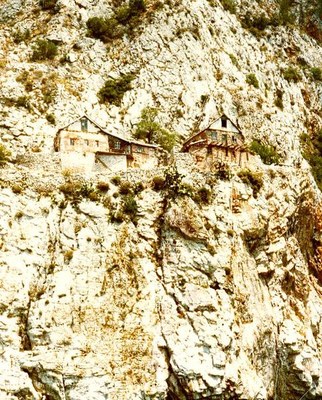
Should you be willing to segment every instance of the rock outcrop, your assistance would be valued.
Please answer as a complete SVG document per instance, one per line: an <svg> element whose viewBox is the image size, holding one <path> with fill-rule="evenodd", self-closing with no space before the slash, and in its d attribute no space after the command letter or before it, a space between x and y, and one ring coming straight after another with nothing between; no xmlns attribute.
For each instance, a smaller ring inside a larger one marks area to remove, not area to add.
<svg viewBox="0 0 322 400"><path fill-rule="evenodd" d="M138 400L230 399L293 400L322 398L322 289L322 229L321 194L302 155L301 140L303 133L309 136L321 129L321 80L312 76L312 69L321 67L322 49L315 39L293 26L271 23L257 31L244 24L246 15L272 18L278 10L277 2L236 1L236 10L227 11L231 2L205 1L147 1L147 10L125 27L123 36L104 42L89 36L86 23L93 16L110 17L121 3L114 0L58 0L52 9L35 0L0 1L0 139L12 153L12 162L0 170L0 400L84 400L99 399ZM257 168L246 173L256 177L256 185L236 169L219 176L213 171L201 173L183 159L174 167L148 171L129 170L121 175L121 183L107 174L87 179L60 171L52 143L58 128L85 112L111 132L131 134L145 106L157 107L162 124L185 138L223 111L239 122L248 143L254 138L273 145L281 159L280 165L266 166L259 162ZM135 74L131 90L126 91L119 105L100 103L97 93L107 79L130 73ZM35 60L31 57L39 39L47 39L58 48L54 59ZM300 6L294 5L294 18L299 18ZM290 77L289 67L296 65L296 74Z"/></svg>
<svg viewBox="0 0 322 400"><path fill-rule="evenodd" d="M261 398L298 399L306 392L306 398L318 398L322 395L321 368L321 280L317 247L313 246L321 235L321 225L313 225L318 211L308 171L286 167L262 167L263 185L254 198L252 186L243 183L235 173L229 181L218 180L214 174L187 172L176 188L165 185L162 190L153 189L153 172L124 173L119 188L111 183L107 195L97 191L95 181L80 192L66 191L65 179L78 188L77 177L36 176L25 181L16 171L14 184L7 170L3 170L1 205L1 375L0 388L2 399L58 399L203 399ZM130 195L138 210L131 212L122 208ZM122 185L128 178L132 194L123 194ZM231 207L238 192L239 210ZM207 198L197 197L201 190L207 190Z"/></svg>

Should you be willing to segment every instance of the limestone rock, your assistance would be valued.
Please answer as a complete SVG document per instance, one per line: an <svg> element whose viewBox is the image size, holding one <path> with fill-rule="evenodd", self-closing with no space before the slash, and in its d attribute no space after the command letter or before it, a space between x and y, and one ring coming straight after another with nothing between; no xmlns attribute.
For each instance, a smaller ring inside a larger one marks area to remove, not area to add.
<svg viewBox="0 0 322 400"><path fill-rule="evenodd" d="M321 67L322 49L315 40L295 27L269 25L263 31L246 27L244 18L265 15L270 22L279 11L279 2L236 2L237 12L232 14L218 1L147 2L147 10L127 24L123 37L107 42L90 37L86 23L90 17L112 17L119 2L100 0L59 0L56 10L42 10L38 0L5 0L0 3L0 84L1 137L15 162L0 168L0 398L10 400L81 400L100 399L135 400L233 399L290 400L322 398L321 358L322 336L321 266L322 250L321 196L302 153L303 132L312 136L321 129L321 82L313 79L312 68ZM76 195L65 196L60 189L69 174L59 170L59 155L52 150L58 129L85 112L110 132L131 137L146 106L158 107L160 124L178 133L178 145L172 157L189 190L170 193L167 187L158 191L152 189L153 177L166 175L167 166L151 171L127 170L121 178L143 188L132 193L138 212L116 215L124 199L109 173L95 176L69 176L88 182L95 191L95 201ZM191 155L178 153L183 139L207 127L223 111L237 121L248 143L255 139L272 144L283 158L280 165L267 166L258 160L256 171L262 174L263 182L256 198L251 183L242 182L235 167L231 167L226 180L211 171L199 172ZM125 93L119 104L101 103L98 94L107 79L116 78L133 73L132 88ZM58 55L52 60L30 61L37 39L50 39L58 46ZM285 69L298 65L300 81L285 78ZM111 189L105 195L95 190L99 180L109 183ZM201 187L211 191L209 201L198 200L197 192ZM299 19L299 6L293 1L294 18ZM256 76L258 87L249 83L252 73ZM232 201L237 192L239 205L235 208Z"/></svg>

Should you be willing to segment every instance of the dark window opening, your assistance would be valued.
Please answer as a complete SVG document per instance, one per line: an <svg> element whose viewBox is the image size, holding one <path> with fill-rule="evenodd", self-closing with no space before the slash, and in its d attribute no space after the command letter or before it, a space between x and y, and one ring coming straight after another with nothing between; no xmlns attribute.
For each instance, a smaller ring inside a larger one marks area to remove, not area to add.
<svg viewBox="0 0 322 400"><path fill-rule="evenodd" d="M81 119L81 129L84 133L84 131L88 131L88 120L84 118L85 119Z"/></svg>
<svg viewBox="0 0 322 400"><path fill-rule="evenodd" d="M226 118L222 118L221 120L221 124L222 128L227 128L227 119Z"/></svg>
<svg viewBox="0 0 322 400"><path fill-rule="evenodd" d="M99 142L100 141L96 140L96 146L99 147Z"/></svg>

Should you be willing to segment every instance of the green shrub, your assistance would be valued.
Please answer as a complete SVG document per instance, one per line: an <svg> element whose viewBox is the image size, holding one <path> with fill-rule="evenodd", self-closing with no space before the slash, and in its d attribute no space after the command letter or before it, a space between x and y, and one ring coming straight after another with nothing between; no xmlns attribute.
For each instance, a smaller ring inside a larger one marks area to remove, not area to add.
<svg viewBox="0 0 322 400"><path fill-rule="evenodd" d="M121 182L121 178L118 176L114 176L113 178L112 176L111 182L116 186L120 185Z"/></svg>
<svg viewBox="0 0 322 400"><path fill-rule="evenodd" d="M173 199L179 197L177 196L191 195L191 186L186 184L182 182L184 176L180 174L175 166L171 166L166 169L164 176L164 183L162 188L166 193L166 199ZM162 181L160 181L160 186L162 185ZM158 182L154 179L155 183Z"/></svg>
<svg viewBox="0 0 322 400"><path fill-rule="evenodd" d="M255 88L259 88L259 83L257 78L255 74L251 73L246 76L246 83L248 83L250 85L254 86Z"/></svg>
<svg viewBox="0 0 322 400"><path fill-rule="evenodd" d="M73 250L69 249L71 250L66 250L63 255L64 257L64 261L65 263L69 263L73 257L74 250Z"/></svg>
<svg viewBox="0 0 322 400"><path fill-rule="evenodd" d="M236 12L236 4L234 0L221 0L221 3L224 9L229 12L235 14Z"/></svg>
<svg viewBox="0 0 322 400"><path fill-rule="evenodd" d="M49 123L55 125L56 122L55 117L53 114L46 114L46 118Z"/></svg>
<svg viewBox="0 0 322 400"><path fill-rule="evenodd" d="M13 33L13 37L14 43L18 44L22 42L27 42L30 38L31 37L30 30L27 29L23 31L18 29L17 31Z"/></svg>
<svg viewBox="0 0 322 400"><path fill-rule="evenodd" d="M129 0L129 7L133 15L143 12L146 10L146 5L144 0Z"/></svg>
<svg viewBox="0 0 322 400"><path fill-rule="evenodd" d="M57 4L57 0L40 0L39 3L40 6L42 10L55 10Z"/></svg>
<svg viewBox="0 0 322 400"><path fill-rule="evenodd" d="M127 29L122 25L125 25L133 19L137 25L139 22L137 16L146 10L145 0L130 0L128 5L124 4L117 8L113 16L108 18L102 17L93 17L89 18L86 24L88 29L89 36L102 40L103 42L107 42L116 38L122 37L125 32L129 32L129 29Z"/></svg>
<svg viewBox="0 0 322 400"><path fill-rule="evenodd" d="M134 194L137 194L143 191L145 188L144 184L141 182L137 182L134 186L133 190Z"/></svg>
<svg viewBox="0 0 322 400"><path fill-rule="evenodd" d="M131 193L132 193L132 186L130 182L129 181L125 181L121 183L119 187L119 193L122 195L127 195Z"/></svg>
<svg viewBox="0 0 322 400"><path fill-rule="evenodd" d="M131 18L136 16L145 11L146 9L145 1L143 0L130 0L128 5L123 5L118 8L115 13L115 19L120 23L124 25L125 24L131 20Z"/></svg>
<svg viewBox="0 0 322 400"><path fill-rule="evenodd" d="M79 180L68 180L63 184L59 186L59 190L69 199L77 202L82 200L82 198L87 198L93 201L99 201L99 195L96 191L92 184Z"/></svg>
<svg viewBox="0 0 322 400"><path fill-rule="evenodd" d="M121 37L123 35L124 31L117 21L115 17L106 18L98 17L89 18L86 24L88 29L89 36L102 40L103 42L107 42L110 40Z"/></svg>
<svg viewBox="0 0 322 400"><path fill-rule="evenodd" d="M152 186L154 190L158 191L164 189L165 185L165 178L160 176L155 176L156 177L153 177Z"/></svg>
<svg viewBox="0 0 322 400"><path fill-rule="evenodd" d="M209 204L211 200L211 196L212 194L211 190L205 187L200 187L202 188L199 188L193 199L198 203L200 203Z"/></svg>
<svg viewBox="0 0 322 400"><path fill-rule="evenodd" d="M195 196L195 188L191 185L189 183L185 183L185 182L181 184L179 188L179 194L183 196L188 196L192 198Z"/></svg>
<svg viewBox="0 0 322 400"><path fill-rule="evenodd" d="M311 70L311 74L313 79L317 81L321 81L322 79L322 70L320 68L316 67L312 67Z"/></svg>
<svg viewBox="0 0 322 400"><path fill-rule="evenodd" d="M312 139L306 134L301 135L301 138L300 138L303 150L303 155L310 165L312 170L312 174L320 190L322 190L322 128Z"/></svg>
<svg viewBox="0 0 322 400"><path fill-rule="evenodd" d="M98 192L94 190L90 191L87 195L87 198L91 201L99 202L98 201L100 200L100 196Z"/></svg>
<svg viewBox="0 0 322 400"><path fill-rule="evenodd" d="M17 211L15 215L15 219L21 219L22 218L24 214L23 211L19 210L20 211Z"/></svg>
<svg viewBox="0 0 322 400"><path fill-rule="evenodd" d="M280 6L279 10L278 21L280 25L286 25L293 24L295 20L295 16L292 13L291 7L293 3L293 0L279 0L279 4Z"/></svg>
<svg viewBox="0 0 322 400"><path fill-rule="evenodd" d="M238 62L236 56L232 54L229 54L229 56L233 65L236 65L234 66L238 67Z"/></svg>
<svg viewBox="0 0 322 400"><path fill-rule="evenodd" d="M157 118L158 112L155 108L148 107L143 109L141 115L141 119L137 126L136 130L133 135L135 138L147 141L149 143L155 143L159 145L167 151L171 151L176 143L177 139L177 133L171 132L164 128L157 122Z"/></svg>
<svg viewBox="0 0 322 400"><path fill-rule="evenodd" d="M87 182L81 182L78 192L78 193L81 197L88 198L95 201L97 200L97 193L94 188L93 185Z"/></svg>
<svg viewBox="0 0 322 400"><path fill-rule="evenodd" d="M129 20L131 17L132 16L130 7L126 5L123 5L117 9L115 13L115 18L119 23L124 24L129 21Z"/></svg>
<svg viewBox="0 0 322 400"><path fill-rule="evenodd" d="M283 110L284 107L282 98L279 98L277 97L274 102L275 106L276 106L282 110Z"/></svg>
<svg viewBox="0 0 322 400"><path fill-rule="evenodd" d="M215 173L216 177L217 178L221 180L230 180L231 178L231 171L229 165L221 162L216 165L216 169Z"/></svg>
<svg viewBox="0 0 322 400"><path fill-rule="evenodd" d="M276 92L276 98L274 104L282 110L283 110L284 106L283 105L283 92L279 89L277 89Z"/></svg>
<svg viewBox="0 0 322 400"><path fill-rule="evenodd" d="M0 144L0 167L1 167L6 164L9 160L11 156L11 152L1 143Z"/></svg>
<svg viewBox="0 0 322 400"><path fill-rule="evenodd" d="M77 182L66 182L63 184L59 186L59 190L66 196L69 197L73 197L77 196L81 187L81 186L80 182L76 181Z"/></svg>
<svg viewBox="0 0 322 400"><path fill-rule="evenodd" d="M112 213L111 217L111 221L114 222L122 222L130 219L131 221L135 223L137 222L138 215L138 206L136 201L133 195L129 194L123 198L120 208L118 211Z"/></svg>
<svg viewBox="0 0 322 400"><path fill-rule="evenodd" d="M44 39L38 39L35 44L33 48L33 52L31 58L32 61L39 61L50 60L54 59L58 52L58 48L52 41Z"/></svg>
<svg viewBox="0 0 322 400"><path fill-rule="evenodd" d="M291 81L296 83L300 81L301 79L301 75L299 70L298 69L291 66L289 67L283 71L283 75L285 79L289 82Z"/></svg>
<svg viewBox="0 0 322 400"><path fill-rule="evenodd" d="M322 156L320 155L312 154L308 160L311 167L313 176L317 183L321 191L322 189Z"/></svg>
<svg viewBox="0 0 322 400"><path fill-rule="evenodd" d="M266 28L270 25L276 25L276 22L272 19L267 18L265 14L263 13L259 15L252 16L250 12L247 12L244 17L242 17L241 23L244 28L249 30L254 36L258 37L262 36Z"/></svg>
<svg viewBox="0 0 322 400"><path fill-rule="evenodd" d="M138 211L138 206L136 201L133 195L128 195L124 198L123 205L123 211L124 213L133 217L136 216L136 215Z"/></svg>
<svg viewBox="0 0 322 400"><path fill-rule="evenodd" d="M265 30L270 24L271 20L266 17L264 13L263 13L258 16L255 16L252 22L253 27L261 31Z"/></svg>
<svg viewBox="0 0 322 400"><path fill-rule="evenodd" d="M21 184L17 183L14 183L11 188L13 193L18 194L22 193L23 192L23 188Z"/></svg>
<svg viewBox="0 0 322 400"><path fill-rule="evenodd" d="M239 171L237 175L244 183L250 185L252 188L254 197L257 198L259 192L263 184L262 174L260 173L255 172L248 169L244 169L240 171Z"/></svg>
<svg viewBox="0 0 322 400"><path fill-rule="evenodd" d="M99 182L98 182L96 186L96 188L100 191L105 193L106 192L109 190L109 184L106 182L101 182L103 181Z"/></svg>
<svg viewBox="0 0 322 400"><path fill-rule="evenodd" d="M135 76L132 74L128 74L123 76L118 79L108 79L98 93L98 96L101 103L108 103L120 106L123 97L126 91L130 90L132 88L131 83Z"/></svg>
<svg viewBox="0 0 322 400"><path fill-rule="evenodd" d="M279 155L273 146L269 145L263 144L257 140L254 140L250 145L250 150L255 153L259 155L264 164L278 164L280 160L280 156Z"/></svg>
<svg viewBox="0 0 322 400"><path fill-rule="evenodd" d="M23 107L27 109L31 108L30 107L29 98L26 96L22 96L18 97L15 103L17 107Z"/></svg>

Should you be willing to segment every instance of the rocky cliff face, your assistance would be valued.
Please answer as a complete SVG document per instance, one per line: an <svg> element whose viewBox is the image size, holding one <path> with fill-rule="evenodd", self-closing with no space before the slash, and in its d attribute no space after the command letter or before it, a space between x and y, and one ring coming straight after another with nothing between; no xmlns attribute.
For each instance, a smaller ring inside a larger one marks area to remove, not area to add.
<svg viewBox="0 0 322 400"><path fill-rule="evenodd" d="M10 148L16 161L1 170L0 217L0 308L0 372L0 397L7 400L148 399L317 399L322 397L321 341L322 227L321 197L301 152L299 136L303 133L312 134L321 127L321 81L313 79L310 71L321 64L321 48L313 38L294 28L268 25L264 32L249 31L240 20L248 14L272 16L278 8L277 3L244 2L237 5L236 14L225 10L219 2L149 2L145 11L125 35L106 43L87 36L86 20L93 16L110 16L118 3L103 1L57 1L56 11L42 10L37 1L12 1L0 2L1 29L0 88L2 141ZM205 126L218 113L224 111L239 121L247 140L260 138L273 144L282 157L282 165L269 167L259 163L250 180L237 170L223 174L198 172L185 160L174 167L147 172L127 171L119 180L105 174L88 180L61 172L50 165L54 138L57 128L84 111L110 130L129 134L145 106L158 106L161 122L184 137ZM106 78L135 73L132 90L126 92L120 105L100 104L97 95ZM29 61L38 38L51 39L58 47L58 54L53 60ZM290 79L285 72L296 63L298 77Z"/></svg>
<svg viewBox="0 0 322 400"><path fill-rule="evenodd" d="M319 398L322 392L321 371L321 261L313 244L321 243L321 209L316 204L307 172L283 167L269 167L263 171L263 184L258 192L235 175L229 180L217 179L215 175L186 171L186 175L165 172L165 183L160 191L153 183L153 174L124 174L119 187L111 183L107 195L95 190L78 190L78 177L58 178L31 176L25 171L14 171L2 180L1 203L1 399L54 399L140 399L263 398L297 399L307 391L306 398ZM138 211L119 212L128 196L133 196ZM65 190L68 182L74 189ZM140 193L136 188L140 178Z"/></svg>

